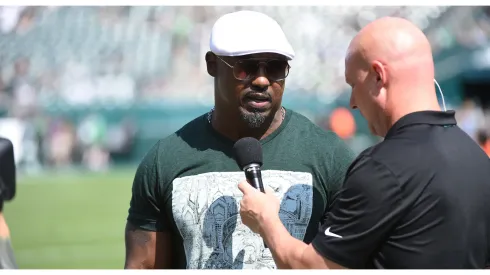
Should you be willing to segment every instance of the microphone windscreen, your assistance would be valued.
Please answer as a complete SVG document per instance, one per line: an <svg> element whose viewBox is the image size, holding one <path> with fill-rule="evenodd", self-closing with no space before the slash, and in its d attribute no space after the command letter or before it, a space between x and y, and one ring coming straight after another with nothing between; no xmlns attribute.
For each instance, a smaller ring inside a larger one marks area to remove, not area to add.
<svg viewBox="0 0 490 275"><path fill-rule="evenodd" d="M239 140L235 143L233 148L234 152L234 156L237 163L242 171L245 166L250 164L255 163L261 166L263 162L262 149L260 142L256 139L251 137L246 137Z"/></svg>

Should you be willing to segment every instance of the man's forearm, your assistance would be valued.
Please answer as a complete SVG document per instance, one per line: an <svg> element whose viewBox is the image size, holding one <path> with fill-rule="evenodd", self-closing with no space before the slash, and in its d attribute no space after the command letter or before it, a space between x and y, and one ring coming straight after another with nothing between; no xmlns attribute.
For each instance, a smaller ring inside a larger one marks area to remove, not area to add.
<svg viewBox="0 0 490 275"><path fill-rule="evenodd" d="M10 237L10 232L7 224L5 220L4 216L2 212L0 212L0 238L7 239L11 238Z"/></svg>
<svg viewBox="0 0 490 275"><path fill-rule="evenodd" d="M261 235L271 251L276 264L279 269L302 269L309 268L308 263L303 260L305 251L308 247L308 245L301 241L291 236L279 219L273 221L269 221L265 226L264 231Z"/></svg>

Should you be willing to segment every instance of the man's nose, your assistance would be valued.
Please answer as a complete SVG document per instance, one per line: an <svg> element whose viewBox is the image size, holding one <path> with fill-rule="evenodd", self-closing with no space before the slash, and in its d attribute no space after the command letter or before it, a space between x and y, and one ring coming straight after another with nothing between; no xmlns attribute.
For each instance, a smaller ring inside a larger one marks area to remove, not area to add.
<svg viewBox="0 0 490 275"><path fill-rule="evenodd" d="M257 89L258 90L268 90L266 89L270 86L270 82L266 75L265 65L260 65L258 69L255 77L251 84L253 88Z"/></svg>
<svg viewBox="0 0 490 275"><path fill-rule="evenodd" d="M350 107L353 109L357 109L356 102L355 104L354 98L351 94L350 101Z"/></svg>

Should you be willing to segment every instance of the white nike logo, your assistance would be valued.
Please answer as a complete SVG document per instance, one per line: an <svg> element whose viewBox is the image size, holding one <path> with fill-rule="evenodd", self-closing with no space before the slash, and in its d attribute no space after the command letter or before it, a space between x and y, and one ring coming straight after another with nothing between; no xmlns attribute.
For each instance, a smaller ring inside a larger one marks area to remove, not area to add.
<svg viewBox="0 0 490 275"><path fill-rule="evenodd" d="M324 232L326 236L329 236L338 238L342 238L343 237L334 233L330 232L331 227L329 227L324 231L326 232Z"/></svg>

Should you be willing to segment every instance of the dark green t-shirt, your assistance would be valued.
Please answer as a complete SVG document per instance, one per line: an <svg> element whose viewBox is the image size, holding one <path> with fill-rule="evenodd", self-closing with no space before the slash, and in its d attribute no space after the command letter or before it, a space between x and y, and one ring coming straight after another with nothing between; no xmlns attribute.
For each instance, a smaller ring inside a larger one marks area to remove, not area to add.
<svg viewBox="0 0 490 275"><path fill-rule="evenodd" d="M276 268L269 249L264 248L263 240L242 224L238 212L242 195L236 186L246 178L232 157L234 142L217 133L207 121L207 116L203 115L195 119L173 134L157 143L145 157L137 170L133 185L128 220L143 229L154 231L169 231L174 234L175 268L215 268L239 269L246 268ZM280 216L283 223L292 236L307 243L311 242L316 234L324 212L341 186L347 169L355 156L340 138L332 132L327 132L312 123L305 117L288 109L284 121L277 130L261 141L263 152L262 176L264 184L272 188L281 201Z"/></svg>

